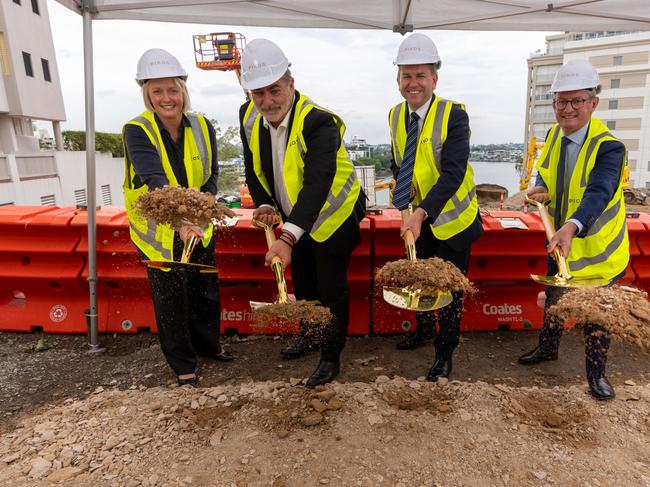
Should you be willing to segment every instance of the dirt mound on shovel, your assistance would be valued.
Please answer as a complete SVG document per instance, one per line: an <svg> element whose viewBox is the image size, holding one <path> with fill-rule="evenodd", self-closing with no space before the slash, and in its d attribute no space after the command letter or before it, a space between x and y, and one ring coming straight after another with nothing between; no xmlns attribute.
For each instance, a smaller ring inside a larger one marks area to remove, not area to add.
<svg viewBox="0 0 650 487"><path fill-rule="evenodd" d="M647 299L647 293L634 288L622 286L613 286L600 288L584 288L573 290L562 297L557 304L549 308L549 312L557 315L564 319L574 319L579 323L597 323L606 328L614 338L632 343L650 353L650 304Z"/></svg>
<svg viewBox="0 0 650 487"><path fill-rule="evenodd" d="M401 287L413 290L419 289L428 293L455 291L461 291L472 294L476 290L471 283L454 264L437 257L427 259L418 259L414 261L405 259L389 262L376 272L377 284L388 287Z"/></svg>
<svg viewBox="0 0 650 487"><path fill-rule="evenodd" d="M333 315L329 309L321 305L316 301L310 301L300 300L295 302L283 303L274 303L257 308L253 312L253 319L257 325L266 325L282 323L294 323L302 321L314 325L327 324L333 319Z"/></svg>
<svg viewBox="0 0 650 487"><path fill-rule="evenodd" d="M192 224L204 228L211 222L217 226L227 218L236 215L229 208L216 202L214 195L207 193L203 193L195 189L165 186L143 194L138 199L135 204L135 208L144 216L155 221L160 224L168 224L173 228L178 228L187 224Z"/></svg>

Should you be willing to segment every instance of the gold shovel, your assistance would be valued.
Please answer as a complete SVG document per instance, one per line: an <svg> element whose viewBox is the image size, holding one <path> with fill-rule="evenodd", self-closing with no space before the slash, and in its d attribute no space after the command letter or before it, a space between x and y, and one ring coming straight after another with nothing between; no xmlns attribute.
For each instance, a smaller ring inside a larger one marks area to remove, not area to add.
<svg viewBox="0 0 650 487"><path fill-rule="evenodd" d="M271 264L278 290L278 300L274 303L250 301L249 304L253 310L271 304L284 304L289 302L286 282L281 258L277 255L272 258ZM264 229L268 249L270 249L276 239L272 227L258 220L253 220L252 223L259 228Z"/></svg>
<svg viewBox="0 0 650 487"><path fill-rule="evenodd" d="M553 276L530 274L530 276L534 281L544 285L559 287L592 287L603 286L609 283L609 281L600 277L574 277L570 275L566 261L566 259L562 254L560 249L556 247L553 252L552 257L556 261L558 268L557 274ZM526 198L526 202L537 207L546 235L547 240L550 241L555 233L555 229L550 217L547 207L551 200L540 202L532 199Z"/></svg>
<svg viewBox="0 0 650 487"><path fill-rule="evenodd" d="M148 267L163 270L194 268L198 269L200 273L218 273L218 268L202 264L189 262L197 243L202 239L192 232L184 245L179 262L171 261L159 261L143 260L142 262ZM223 227L231 227L236 225L237 221L237 217L232 217L220 221L218 226ZM216 224L213 230L216 233Z"/></svg>
<svg viewBox="0 0 650 487"><path fill-rule="evenodd" d="M391 287L385 286L383 289L383 298L387 303L400 308L418 312L425 311L429 311L443 307L451 303L453 299L452 293L448 292L439 291L431 293L426 292L421 289L413 289L406 287ZM416 261L416 253L414 236L410 230L407 230L404 235L407 259L408 261ZM403 224L408 219L411 213L410 209L406 209L401 212Z"/></svg>

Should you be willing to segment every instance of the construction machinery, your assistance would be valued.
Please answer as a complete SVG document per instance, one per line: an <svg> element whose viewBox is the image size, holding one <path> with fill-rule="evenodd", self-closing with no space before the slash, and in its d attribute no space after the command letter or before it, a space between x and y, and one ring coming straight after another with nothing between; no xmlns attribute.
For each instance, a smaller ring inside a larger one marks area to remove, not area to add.
<svg viewBox="0 0 650 487"><path fill-rule="evenodd" d="M204 70L234 71L239 81L241 71L241 54L245 45L245 38L241 33L225 32L221 32L193 36L195 59L197 67Z"/></svg>
<svg viewBox="0 0 650 487"><path fill-rule="evenodd" d="M540 150L544 147L543 143L538 144L536 136L532 136L529 143L525 159L523 163L520 180L520 191L524 191L528 189L532 174L533 168L537 159L538 150Z"/></svg>

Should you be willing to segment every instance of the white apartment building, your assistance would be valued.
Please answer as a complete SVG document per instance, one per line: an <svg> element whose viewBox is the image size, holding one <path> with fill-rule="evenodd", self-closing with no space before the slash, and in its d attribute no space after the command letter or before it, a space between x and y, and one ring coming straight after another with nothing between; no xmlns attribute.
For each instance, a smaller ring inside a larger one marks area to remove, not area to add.
<svg viewBox="0 0 650 487"><path fill-rule="evenodd" d="M547 132L555 121L552 105L552 96L549 91L554 75L562 64L572 59L585 59L592 63L599 73L602 85L599 105L595 113L627 147L630 172L630 187L650 188L650 32L591 32L587 33L571 33L548 36L546 52L535 52L528 60L528 91L526 115L526 146L533 135L542 143Z"/></svg>
<svg viewBox="0 0 650 487"><path fill-rule="evenodd" d="M86 205L86 187L85 152L64 152L60 124L66 118L46 0L1 0L0 7L0 205L48 205L65 206ZM121 185L123 174L123 161L108 154L97 154L96 166L97 174L97 203L101 205L123 204ZM40 150L38 136L34 134L32 120L51 121L54 135L53 146L50 150Z"/></svg>

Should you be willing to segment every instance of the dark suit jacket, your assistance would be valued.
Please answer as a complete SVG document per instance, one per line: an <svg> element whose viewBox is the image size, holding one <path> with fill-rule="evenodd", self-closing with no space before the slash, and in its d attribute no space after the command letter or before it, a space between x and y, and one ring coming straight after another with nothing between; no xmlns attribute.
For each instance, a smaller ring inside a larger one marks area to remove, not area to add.
<svg viewBox="0 0 650 487"><path fill-rule="evenodd" d="M454 105L451 110L447 138L443 144L441 156L441 173L437 182L425 197L419 206L427 212L428 216L424 223L431 224L439 215L447 202L457 191L462 183L467 167L470 150L469 139L470 135L469 120L467 113L459 107ZM464 230L446 241L448 245L457 250L467 247L483 233L482 222L478 211L474 222ZM400 169L392 158L391 163L391 169L396 180ZM406 111L403 124L408 125L408 111ZM435 100L435 93L432 98L431 103Z"/></svg>
<svg viewBox="0 0 650 487"><path fill-rule="evenodd" d="M244 103L240 109L239 115L240 123L240 132L243 148L246 173L246 181L252 198L256 206L267 204L274 206L282 213L283 221L293 223L309 233L328 195L337 169L337 152L341 143L340 133L332 115L322 110L314 109L306 116L303 131L307 149L305 157L303 187L299 193L290 215L285 215L276 198L273 181L275 177L283 177L282 174L274 175L271 148L270 131L264 127L263 123L259 123L261 162L262 168L273 195L269 196L262 186L254 171L252 154L245 136L242 122L248 103ZM288 128L290 134L294 121L295 107L300 95L296 90ZM363 217L363 211L358 204L355 210L359 222ZM360 199L365 197L361 191Z"/></svg>
<svg viewBox="0 0 650 487"><path fill-rule="evenodd" d="M566 219L577 219L583 226L583 230L576 236L581 238L586 236L590 227L603 212L611 200L617 188L621 176L622 162L625 155L625 146L619 141L606 141L601 144L598 150L595 163L590 175L580 204L575 212ZM538 173L535 185L547 187L542 177Z"/></svg>

